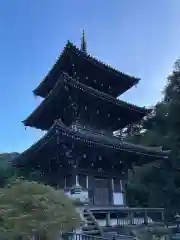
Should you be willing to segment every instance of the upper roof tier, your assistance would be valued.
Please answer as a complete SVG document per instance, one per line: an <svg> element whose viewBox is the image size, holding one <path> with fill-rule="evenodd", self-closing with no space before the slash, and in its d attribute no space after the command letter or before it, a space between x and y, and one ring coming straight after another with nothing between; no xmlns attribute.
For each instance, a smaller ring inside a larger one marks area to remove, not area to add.
<svg viewBox="0 0 180 240"><path fill-rule="evenodd" d="M111 168L114 167L118 170L131 168L134 165L140 165L145 164L158 159L168 158L169 151L162 151L162 149L155 147L144 147L139 145L123 142L119 139L113 136L104 135L86 131L76 131L72 129L67 127L60 121L56 121L48 132L36 143L24 152L18 158L18 162L24 163L22 160L29 161L34 160L34 164L39 164L39 160L43 164L47 157L47 160L57 155L58 151L62 156L58 158L62 165L63 164L67 166L69 160L74 161L78 160L80 165L88 169L93 161L94 168L95 166L100 164L102 168L107 166ZM92 161L92 148L95 149L94 153L102 156L102 160L95 158ZM67 154L70 150L71 153L76 155L76 158ZM88 156L84 157L90 153L90 158L88 161ZM81 155L81 158L77 157ZM60 162L58 164L60 166Z"/></svg>
<svg viewBox="0 0 180 240"><path fill-rule="evenodd" d="M139 107L136 106L110 96L109 94L103 93L97 90L85 85L70 77L65 73L61 73L60 77L52 91L50 91L48 95L35 110L29 115L27 119L23 121L24 125L38 128L44 130L48 130L53 124L55 120L61 118L66 125L69 126L78 118L85 124L83 125L89 125L96 129L103 130L107 130L113 131L119 129L121 129L129 124L133 123L138 121L148 114L149 110L145 108Z"/></svg>
<svg viewBox="0 0 180 240"><path fill-rule="evenodd" d="M121 72L115 69L108 65L107 65L79 49L70 42L68 41L65 47L60 56L47 75L44 79L34 91L33 90L34 94L42 97L46 97L53 88L58 80L61 72L67 72L69 76L75 77L81 82L103 92L107 93L115 97L116 97L123 93L133 86L138 83L139 79L128 75Z"/></svg>

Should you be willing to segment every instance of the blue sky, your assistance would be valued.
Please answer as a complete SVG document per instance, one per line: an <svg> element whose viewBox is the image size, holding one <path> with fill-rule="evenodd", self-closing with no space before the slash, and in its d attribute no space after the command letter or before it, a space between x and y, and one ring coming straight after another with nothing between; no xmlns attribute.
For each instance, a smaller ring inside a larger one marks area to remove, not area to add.
<svg viewBox="0 0 180 240"><path fill-rule="evenodd" d="M25 130L21 121L40 103L40 99L34 97L32 91L39 83L54 63L68 39L79 45L82 29L85 29L89 53L108 63L124 72L126 72L141 78L141 81L137 88L132 89L122 97L125 100L142 106L152 105L161 98L161 93L166 81L166 77L172 69L172 64L180 55L180 32L179 28L180 20L180 13L179 15L180 4L180 0L129 0L58 0L5 0L0 2L0 88L1 92L0 97L0 124L1 128L0 133L0 152L22 151L28 147L42 136L42 132L28 128Z"/></svg>

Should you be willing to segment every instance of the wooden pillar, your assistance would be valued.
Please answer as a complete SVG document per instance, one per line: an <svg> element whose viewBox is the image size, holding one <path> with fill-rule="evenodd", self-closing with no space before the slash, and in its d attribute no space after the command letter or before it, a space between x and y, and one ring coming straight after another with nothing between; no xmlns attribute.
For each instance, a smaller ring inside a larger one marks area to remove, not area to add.
<svg viewBox="0 0 180 240"><path fill-rule="evenodd" d="M161 213L161 219L163 223L165 221L164 214L164 210L162 210Z"/></svg>
<svg viewBox="0 0 180 240"><path fill-rule="evenodd" d="M130 225L133 225L134 224L133 220L134 216L134 212L129 212L128 215L129 215Z"/></svg>
<svg viewBox="0 0 180 240"><path fill-rule="evenodd" d="M112 179L109 179L108 181L109 195L109 204L112 205L113 205L113 192Z"/></svg>
<svg viewBox="0 0 180 240"><path fill-rule="evenodd" d="M123 180L120 180L121 192L122 190L123 198L123 205L126 205L126 196L125 183Z"/></svg>
<svg viewBox="0 0 180 240"><path fill-rule="evenodd" d="M147 225L148 225L148 218L147 211L145 211L144 216L144 224Z"/></svg>
<svg viewBox="0 0 180 240"><path fill-rule="evenodd" d="M89 199L91 204L94 204L94 176L90 174L88 176L88 191Z"/></svg>
<svg viewBox="0 0 180 240"><path fill-rule="evenodd" d="M72 183L73 186L78 184L78 168L79 156L74 153L73 152L72 156L74 159L74 161L72 165L72 179L73 185Z"/></svg>
<svg viewBox="0 0 180 240"><path fill-rule="evenodd" d="M76 185L77 177L77 173L76 168L73 167L72 174L72 186Z"/></svg>
<svg viewBox="0 0 180 240"><path fill-rule="evenodd" d="M67 187L67 180L65 175L64 177L64 189L68 188Z"/></svg>
<svg viewBox="0 0 180 240"><path fill-rule="evenodd" d="M111 226L110 212L109 211L106 215L106 226Z"/></svg>
<svg viewBox="0 0 180 240"><path fill-rule="evenodd" d="M89 187L89 178L87 174L86 179L86 189L90 188Z"/></svg>
<svg viewBox="0 0 180 240"><path fill-rule="evenodd" d="M112 205L114 205L114 178L111 179L112 191Z"/></svg>
<svg viewBox="0 0 180 240"><path fill-rule="evenodd" d="M78 174L76 172L75 177L75 184L76 186L80 184L79 183Z"/></svg>
<svg viewBox="0 0 180 240"><path fill-rule="evenodd" d="M119 225L119 215L118 214L116 215L117 225Z"/></svg>

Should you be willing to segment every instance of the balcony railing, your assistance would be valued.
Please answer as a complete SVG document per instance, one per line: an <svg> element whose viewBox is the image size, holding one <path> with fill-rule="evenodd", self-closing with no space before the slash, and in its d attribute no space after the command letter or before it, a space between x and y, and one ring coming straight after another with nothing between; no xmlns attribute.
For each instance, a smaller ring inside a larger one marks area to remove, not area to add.
<svg viewBox="0 0 180 240"><path fill-rule="evenodd" d="M134 240L136 239L132 236L128 235L124 235L113 233L115 234L111 233L107 233L102 236L98 236L88 235L80 233L76 233L73 232L69 233L68 233L62 236L63 240L117 240L115 239L120 240Z"/></svg>

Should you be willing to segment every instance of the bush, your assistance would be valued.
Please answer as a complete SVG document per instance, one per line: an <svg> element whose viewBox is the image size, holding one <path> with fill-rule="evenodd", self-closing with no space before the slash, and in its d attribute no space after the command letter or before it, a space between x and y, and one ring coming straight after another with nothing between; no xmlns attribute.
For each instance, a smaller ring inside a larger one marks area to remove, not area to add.
<svg viewBox="0 0 180 240"><path fill-rule="evenodd" d="M23 236L23 239L28 239L33 236L37 235L46 236L46 239L52 239L58 235L58 234L70 231L78 226L80 222L80 217L77 213L75 208L71 200L63 194L64 193L53 188L36 182L30 182L23 180L16 180L6 187L1 189L0 200L0 232L9 239L13 239L19 236Z"/></svg>
<svg viewBox="0 0 180 240"><path fill-rule="evenodd" d="M157 227L149 228L147 227L142 229L138 229L134 231L133 232L133 233L136 237L136 239L141 240L152 240L165 239L165 235L166 237L166 239L171 239L171 230L165 227Z"/></svg>

